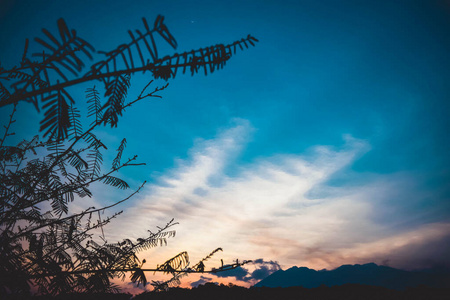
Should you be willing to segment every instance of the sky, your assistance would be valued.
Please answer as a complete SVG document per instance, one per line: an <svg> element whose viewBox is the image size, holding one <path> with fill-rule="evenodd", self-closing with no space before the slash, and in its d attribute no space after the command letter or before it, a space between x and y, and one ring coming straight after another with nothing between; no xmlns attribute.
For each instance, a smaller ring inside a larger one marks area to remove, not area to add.
<svg viewBox="0 0 450 300"><path fill-rule="evenodd" d="M20 61L25 38L42 37L41 27L56 32L56 20L61 17L98 50L110 50L130 40L126 30L143 28L141 18L145 17L151 24L159 13L179 44L176 50L166 49L168 55L220 43L227 44L251 34L260 41L255 46L232 56L224 69L210 75L177 75L160 94L163 98L138 103L128 110L115 129L102 128L98 133L111 149L116 149L122 138L127 137L126 156L136 155L148 165L124 171L123 175L134 189L147 179L146 189L120 207L125 212L104 229L110 242L129 237L137 238L175 218L177 235L166 246L141 253L151 267L182 251L188 251L193 262L220 246L224 249L210 265L223 258L225 262L251 260L255 262L232 273L186 277L182 286L192 286L206 282L233 282L247 287L276 270L297 266L331 270L341 265L371 262L409 270L450 266L450 171L449 106L450 88L450 2L442 0L405 1L258 1L254 0L228 1L51 1L47 0L25 1L1 0L0 5L0 61L5 68ZM40 115L29 105L21 104L16 130L21 138L37 134ZM126 194L95 186L93 199L80 199L73 207L110 204ZM137 74L132 78L129 99L137 96L150 79ZM77 88L82 109L85 86ZM105 162L112 161L116 153L112 151L105 155ZM1 108L2 122L10 111ZM165 85L163 81L155 81L152 87Z"/></svg>

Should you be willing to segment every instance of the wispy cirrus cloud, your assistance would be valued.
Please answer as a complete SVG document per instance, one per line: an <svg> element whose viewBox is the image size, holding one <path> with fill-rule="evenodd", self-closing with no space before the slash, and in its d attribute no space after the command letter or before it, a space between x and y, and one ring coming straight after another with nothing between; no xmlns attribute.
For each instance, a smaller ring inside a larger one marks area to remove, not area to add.
<svg viewBox="0 0 450 300"><path fill-rule="evenodd" d="M177 228L177 236L166 248L149 250L145 255L153 258L148 260L157 264L182 250L187 250L193 260L200 259L216 247L223 247L225 251L221 256L224 260L261 258L280 262L280 266L304 265L316 269L336 267L344 263L382 262L390 259L392 266L413 267L413 257L401 261L392 257L395 251L414 244L417 250L425 243L439 243L448 231L448 223L424 221L420 207L422 194L414 188L414 177L407 173L387 174L373 174L357 173L351 170L352 163L371 148L368 143L345 135L342 147L314 146L305 154L286 154L258 159L238 167L238 172L228 175L226 169L244 149L253 129L247 120L235 120L233 126L220 132L213 140L199 140L190 153L189 159L178 161L178 165L145 190L132 204L119 219L107 228L112 240L130 236L130 232L137 237L145 235L146 230L162 224L174 217L180 224ZM260 279L274 270L272 265L263 265L244 268L242 274L229 275L247 282ZM340 179L339 184L333 183L336 178Z"/></svg>

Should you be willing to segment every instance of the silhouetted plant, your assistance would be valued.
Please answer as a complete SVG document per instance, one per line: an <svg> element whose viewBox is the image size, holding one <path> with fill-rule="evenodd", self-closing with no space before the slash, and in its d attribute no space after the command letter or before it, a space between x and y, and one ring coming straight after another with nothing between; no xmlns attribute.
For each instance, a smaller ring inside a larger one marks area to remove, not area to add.
<svg viewBox="0 0 450 300"><path fill-rule="evenodd" d="M176 41L163 22L164 17L158 16L152 29L144 18L144 30L128 31L132 41L108 52L96 52L93 46L77 35L75 30L70 30L63 19L58 20L59 38L43 28L44 38L34 38L44 51L34 52L29 59L27 39L22 60L19 65L9 69L0 68L0 106L13 106L0 145L0 294L28 292L33 284L41 294L54 294L70 292L115 292L119 288L110 281L114 278L125 278L127 272L131 272L131 282L147 285L146 271L162 272L174 276L167 282L151 282L157 291L177 285L181 277L194 272L217 272L238 267L246 262L238 262L215 269L205 270L204 262L221 249L217 249L191 268L188 254L184 251L154 269L142 268L146 261L138 259L137 252L167 243L167 239L176 235L172 228L176 223L172 220L162 227L135 241L127 239L117 243L107 243L103 233L103 227L123 211L101 218L105 211L129 199L143 188L145 182L127 197L111 205L99 208L89 207L78 213L69 212L69 203L79 198L93 196L89 186L97 181L123 190L130 188L128 183L115 175L123 168L144 164L136 162L137 156L122 160L127 141L123 139L117 149L117 154L107 172L102 171L103 161L102 152L108 148L95 134L96 127L108 125L115 127L126 108L145 98L162 97L157 93L167 88L168 84L148 91L151 80L136 99L126 102L132 73L149 72L156 79L161 78L165 80L175 77L180 68L184 74L188 68L192 75L203 69L205 75L223 67L238 47L242 49L258 40L250 36L228 45L218 45L160 58L154 37L157 33L173 48L177 47ZM37 110L44 109L44 116L40 123L41 138L38 134L30 141L24 140L14 147L4 144L8 137L14 134L11 127L15 120L17 105L22 101L33 103ZM74 95L67 88L80 83L98 81L103 85L105 102L95 86L86 90L87 116L91 121L84 130L80 112L75 106ZM93 59L95 55L103 56L82 75L86 62ZM100 229L102 233L102 242L94 241L93 236Z"/></svg>

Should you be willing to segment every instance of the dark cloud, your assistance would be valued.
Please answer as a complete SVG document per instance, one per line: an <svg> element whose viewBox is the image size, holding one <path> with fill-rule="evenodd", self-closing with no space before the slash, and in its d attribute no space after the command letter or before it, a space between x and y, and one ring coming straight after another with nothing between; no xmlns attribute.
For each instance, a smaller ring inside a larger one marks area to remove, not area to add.
<svg viewBox="0 0 450 300"><path fill-rule="evenodd" d="M243 281L248 281L246 276L249 274L249 271L246 269L242 267L238 267L232 270L220 272L216 273L215 275L219 277L234 277L238 280Z"/></svg>
<svg viewBox="0 0 450 300"><path fill-rule="evenodd" d="M212 279L213 278L202 276L201 276L199 280L191 283L191 287L196 287L200 285L204 284L211 281Z"/></svg>
<svg viewBox="0 0 450 300"><path fill-rule="evenodd" d="M251 263L257 268L251 272L245 267L239 267L235 269L227 271L217 273L216 276L221 277L235 277L235 279L241 281L248 282L252 280L257 280L257 281L261 280L265 278L274 272L281 269L279 263L272 261L265 261L262 259L256 259Z"/></svg>
<svg viewBox="0 0 450 300"><path fill-rule="evenodd" d="M251 275L251 278L255 280L261 280L265 278L276 271L280 270L281 268L279 264L277 262L273 261L265 261L262 259L258 259L253 262L257 267L258 268L254 270Z"/></svg>
<svg viewBox="0 0 450 300"><path fill-rule="evenodd" d="M271 266L270 269L280 270L280 265L276 262L271 260L269 261L265 261L261 258L253 261L254 264L258 264L262 265Z"/></svg>

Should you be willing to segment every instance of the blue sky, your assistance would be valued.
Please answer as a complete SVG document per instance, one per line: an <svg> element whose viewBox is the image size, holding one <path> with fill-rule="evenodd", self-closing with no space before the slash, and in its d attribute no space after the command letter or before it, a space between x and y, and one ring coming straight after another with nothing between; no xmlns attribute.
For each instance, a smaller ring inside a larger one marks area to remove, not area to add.
<svg viewBox="0 0 450 300"><path fill-rule="evenodd" d="M155 226L175 217L180 223L177 236L167 248L147 254L162 259L183 248L199 258L216 247L225 247L224 258L275 260L284 268L294 265L315 268L332 268L344 263L376 262L409 269L431 267L450 263L448 255L450 224L449 155L450 5L447 1L131 1L2 1L0 17L0 60L4 66L20 61L24 39L42 35L40 28L56 30L56 20L61 17L98 50L110 50L129 39L126 30L142 28L141 18L146 17L151 22L160 13L179 44L177 53L218 43L228 43L251 34L259 39L257 46L234 55L224 69L209 76L177 76L159 100L153 100L131 107L116 130L105 130L100 133L113 150L124 136L128 139L127 154L137 154L147 166L127 171L124 175L135 185L144 180L151 181L145 192L127 204L125 213L110 229L111 239L146 233L135 229ZM30 106L22 105L24 118L18 121L18 130L29 136L35 135L39 118ZM135 75L129 95L131 100L149 80ZM104 203L110 201L97 196L90 201ZM85 87L79 87L80 100ZM99 190L100 195L113 195ZM167 55L175 52L167 48Z"/></svg>

